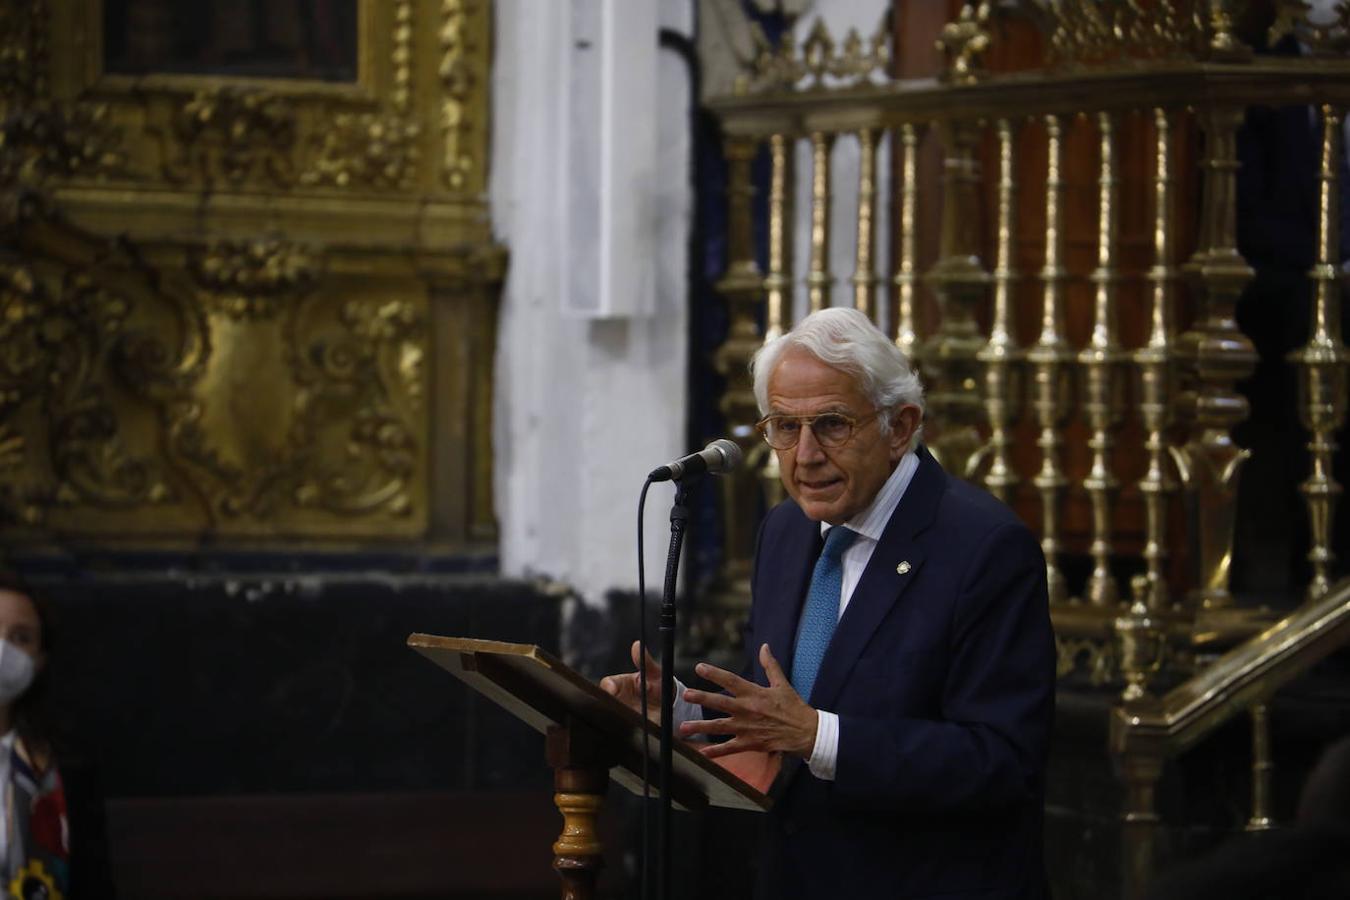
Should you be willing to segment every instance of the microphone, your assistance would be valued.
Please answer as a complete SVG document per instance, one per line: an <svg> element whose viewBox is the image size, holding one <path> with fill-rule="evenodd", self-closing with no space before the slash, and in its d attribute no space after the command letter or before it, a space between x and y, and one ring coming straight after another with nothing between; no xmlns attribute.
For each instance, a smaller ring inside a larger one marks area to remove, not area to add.
<svg viewBox="0 0 1350 900"><path fill-rule="evenodd" d="M730 440L723 438L712 442L702 450L685 456L677 460L654 469L648 476L648 480L653 482L676 481L704 473L715 474L723 474L730 471L740 464L743 454L739 445Z"/></svg>

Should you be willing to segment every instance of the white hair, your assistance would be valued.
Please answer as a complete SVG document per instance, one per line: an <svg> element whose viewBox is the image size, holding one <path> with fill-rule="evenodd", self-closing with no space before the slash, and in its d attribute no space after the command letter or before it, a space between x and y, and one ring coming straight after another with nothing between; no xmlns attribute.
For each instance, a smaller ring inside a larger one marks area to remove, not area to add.
<svg viewBox="0 0 1350 900"><path fill-rule="evenodd" d="M834 306L809 315L788 332L762 346L750 361L754 393L761 415L769 414L768 382L785 352L798 347L822 362L854 377L863 393L877 409L883 433L889 432L891 416L903 405L916 405L920 411L920 424L925 406L923 386L905 354L858 309ZM911 442L916 444L922 433L921 423Z"/></svg>

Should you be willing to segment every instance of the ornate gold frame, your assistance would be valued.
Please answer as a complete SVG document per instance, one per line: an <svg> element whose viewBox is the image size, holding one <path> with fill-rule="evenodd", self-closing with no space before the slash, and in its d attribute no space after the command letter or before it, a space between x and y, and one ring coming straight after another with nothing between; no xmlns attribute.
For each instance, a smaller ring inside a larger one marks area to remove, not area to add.
<svg viewBox="0 0 1350 900"><path fill-rule="evenodd" d="M42 351L0 371L0 531L10 540L70 539L154 545L274 539L324 544L393 539L456 545L491 540L490 383L497 296L506 256L491 240L485 206L490 18L488 0L360 0L357 82L103 74L101 1L37 1L0 13L0 53L16 64L0 72L0 99L6 116L0 166L6 240L0 243L0 301L7 313L0 340ZM54 354L50 334L77 335Z"/></svg>

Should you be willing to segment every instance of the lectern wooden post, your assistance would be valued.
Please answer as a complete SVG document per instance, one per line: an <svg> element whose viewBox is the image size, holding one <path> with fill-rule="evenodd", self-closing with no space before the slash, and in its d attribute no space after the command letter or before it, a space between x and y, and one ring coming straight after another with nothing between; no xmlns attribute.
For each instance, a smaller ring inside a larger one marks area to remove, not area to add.
<svg viewBox="0 0 1350 900"><path fill-rule="evenodd" d="M566 900L590 900L594 895L599 872L603 865L603 849L597 827L597 821L609 779L609 766L613 763L605 751L603 739L583 722L571 718L566 725L549 727L546 737L546 754L548 763L554 770L555 804L563 817L563 830L553 845L554 858L553 865L563 882L562 897Z"/></svg>
<svg viewBox="0 0 1350 900"><path fill-rule="evenodd" d="M562 832L553 845L554 867L562 879L562 900L590 900L604 859L596 823L609 778L638 793L642 793L642 758L647 753L653 773L657 768L659 729L575 671L536 646L417 634L408 637L409 645L546 736L546 759L554 771L555 803L563 818ZM766 795L680 741L674 749L670 791L673 804L684 809L715 806L764 811L771 805Z"/></svg>

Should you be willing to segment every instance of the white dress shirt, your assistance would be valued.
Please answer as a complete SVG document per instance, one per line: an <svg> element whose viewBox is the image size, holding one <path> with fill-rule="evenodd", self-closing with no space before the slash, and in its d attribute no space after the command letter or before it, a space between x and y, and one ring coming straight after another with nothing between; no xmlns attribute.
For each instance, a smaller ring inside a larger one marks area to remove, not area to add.
<svg viewBox="0 0 1350 900"><path fill-rule="evenodd" d="M916 454L911 449L902 458L869 506L842 524L859 535L844 553L842 559L842 580L839 614L841 618L878 544L879 540L908 487L919 464ZM817 710L818 720L815 743L807 764L813 775L823 780L834 780L838 753L839 718L833 711ZM821 531L823 537L832 526L822 522Z"/></svg>

